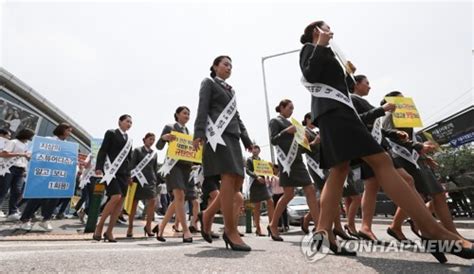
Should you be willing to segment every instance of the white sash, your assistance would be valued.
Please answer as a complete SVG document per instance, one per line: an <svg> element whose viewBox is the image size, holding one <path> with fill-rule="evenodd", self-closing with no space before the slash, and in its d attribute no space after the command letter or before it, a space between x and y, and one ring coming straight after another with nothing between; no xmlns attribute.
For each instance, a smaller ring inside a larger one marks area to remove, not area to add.
<svg viewBox="0 0 474 274"><path fill-rule="evenodd" d="M354 110L358 118L359 116L356 110L353 105L351 97L346 95L340 91L328 85L320 83L310 83L302 76L301 82L306 89L310 92L312 96L319 98L323 98L330 99L337 101L344 104Z"/></svg>
<svg viewBox="0 0 474 274"><path fill-rule="evenodd" d="M153 159L156 154L156 151L152 152L154 153L148 153L131 172L131 177L136 177L143 188L144 184L148 184L148 182L145 176L143 175L142 171L144 167L148 165L149 162Z"/></svg>
<svg viewBox="0 0 474 274"><path fill-rule="evenodd" d="M100 183L106 182L107 186L110 183L115 176L116 173L125 160L128 154L132 147L132 142L130 138L115 159L114 162L109 165L109 168L104 167L104 176L101 180ZM110 163L110 158L109 160L108 156L106 160Z"/></svg>
<svg viewBox="0 0 474 274"><path fill-rule="evenodd" d="M285 155L284 151L279 147L281 146L276 146L277 156L277 157L281 164L283 168L283 172L286 172L288 176L290 176L291 166L294 161L296 158L298 151L298 144L295 137L294 137L289 149L288 154Z"/></svg>
<svg viewBox="0 0 474 274"><path fill-rule="evenodd" d="M222 134L236 113L237 111L236 96L234 95L231 100L224 109L215 122L214 123L209 115L207 119L206 134L207 140L211 146L211 147L216 152L217 145L220 144L226 146L225 142L222 138Z"/></svg>
<svg viewBox="0 0 474 274"><path fill-rule="evenodd" d="M383 136L382 135L382 124L384 117L380 117L375 120L371 133L371 134L378 144L381 144Z"/></svg>
<svg viewBox="0 0 474 274"><path fill-rule="evenodd" d="M10 173L10 167L12 167L15 163L17 160L21 158L21 156L15 156L17 157L12 157L7 160L5 159L0 162L0 176L4 176L8 173Z"/></svg>
<svg viewBox="0 0 474 274"><path fill-rule="evenodd" d="M193 181L194 186L195 185L202 184L204 181L203 169L202 166L199 166L199 168L192 170L191 175L189 179L189 181Z"/></svg>
<svg viewBox="0 0 474 274"><path fill-rule="evenodd" d="M167 157L165 161L161 167L158 172L164 177L165 177L169 174L173 167L177 164L178 160Z"/></svg>
<svg viewBox="0 0 474 274"><path fill-rule="evenodd" d="M309 166L321 179L324 179L324 175L323 171L320 167L318 163L311 157L308 155L306 155L306 159Z"/></svg>
<svg viewBox="0 0 474 274"><path fill-rule="evenodd" d="M420 168L417 162L419 156L418 152L414 149L411 153L408 149L404 147L399 145L387 138L386 140L387 140L391 147L392 152L413 164L419 169Z"/></svg>
<svg viewBox="0 0 474 274"><path fill-rule="evenodd" d="M81 176L80 181L79 188L82 189L90 182L90 178L95 175L95 171L93 167L89 167L91 168L86 169L82 175Z"/></svg>

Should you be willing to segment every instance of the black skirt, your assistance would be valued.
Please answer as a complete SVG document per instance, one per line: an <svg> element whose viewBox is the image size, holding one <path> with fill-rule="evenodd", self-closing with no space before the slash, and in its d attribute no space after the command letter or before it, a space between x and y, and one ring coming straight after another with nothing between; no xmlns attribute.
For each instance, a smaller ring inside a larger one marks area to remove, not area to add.
<svg viewBox="0 0 474 274"><path fill-rule="evenodd" d="M217 145L216 152L213 151L209 143L206 143L203 150L203 171L205 177L211 176L215 176L227 173L235 174L240 176L244 179L244 160L240 144L240 139L232 135L224 133L222 134L222 138L227 146Z"/></svg>
<svg viewBox="0 0 474 274"><path fill-rule="evenodd" d="M125 197L127 193L128 187L128 176L126 175L120 174L116 174L115 176L106 187L106 194L109 198L113 195L120 195L123 197Z"/></svg>
<svg viewBox="0 0 474 274"><path fill-rule="evenodd" d="M184 162L178 162L171 170L169 174L165 178L167 189L170 192L175 189L180 189L186 192L186 191L189 187L188 188L188 183L192 167L192 165L188 163Z"/></svg>
<svg viewBox="0 0 474 274"><path fill-rule="evenodd" d="M338 164L353 160L357 160L363 157L383 152L384 150L375 140L364 124L363 124L354 111L348 108L338 108L319 117L317 122L319 126L321 142L321 151L320 168L328 169ZM357 164L356 162L352 161L352 164Z"/></svg>
<svg viewBox="0 0 474 274"><path fill-rule="evenodd" d="M296 158L291 166L290 176L285 172L283 172L283 165L279 163L279 169L280 187L300 187L308 185L312 183L305 165L302 160L302 157L296 157Z"/></svg>
<svg viewBox="0 0 474 274"><path fill-rule="evenodd" d="M308 166L308 170L310 175L313 180L313 182L317 190L319 190L321 193L325 183L325 178L322 178Z"/></svg>
<svg viewBox="0 0 474 274"><path fill-rule="evenodd" d="M404 159L399 157L394 158L400 162L402 167L413 177L415 184L416 190L420 193L429 196L440 193L444 192L444 190L440 183L436 179L436 178L430 169L424 164L422 160L419 160L420 169L417 169L415 165Z"/></svg>
<svg viewBox="0 0 474 274"><path fill-rule="evenodd" d="M156 182L149 182L148 184L144 184L143 188L140 183L138 183L134 199L137 200L145 200L154 199L157 195L156 186Z"/></svg>
<svg viewBox="0 0 474 274"><path fill-rule="evenodd" d="M271 196L266 185L261 183L256 180L254 180L251 185L250 190L250 201L254 203L258 202L265 201L271 198Z"/></svg>

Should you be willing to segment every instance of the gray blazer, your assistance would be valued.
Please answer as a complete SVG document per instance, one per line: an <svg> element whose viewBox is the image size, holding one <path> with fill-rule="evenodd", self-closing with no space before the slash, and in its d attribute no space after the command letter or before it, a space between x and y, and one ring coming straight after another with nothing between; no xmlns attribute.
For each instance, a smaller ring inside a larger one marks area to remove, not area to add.
<svg viewBox="0 0 474 274"><path fill-rule="evenodd" d="M156 148L159 150L162 150L168 141L166 141L161 138L163 135L171 133L171 131L175 131L186 134L189 134L189 130L185 126L183 130L177 121L176 123L166 125L162 131L161 135L160 135L158 140L156 144ZM188 165L192 165L192 162L180 161L177 163L180 165L184 164Z"/></svg>
<svg viewBox="0 0 474 274"><path fill-rule="evenodd" d="M213 80L206 78L202 81L199 96L199 101L197 114L194 126L194 138L200 138L205 140L206 136L207 117L210 116L212 121L216 121L219 116L235 94L233 90L226 90L220 82L222 81L216 78ZM229 134L241 139L245 147L249 148L252 144L245 127L241 120L238 111L232 119L224 131L224 133Z"/></svg>

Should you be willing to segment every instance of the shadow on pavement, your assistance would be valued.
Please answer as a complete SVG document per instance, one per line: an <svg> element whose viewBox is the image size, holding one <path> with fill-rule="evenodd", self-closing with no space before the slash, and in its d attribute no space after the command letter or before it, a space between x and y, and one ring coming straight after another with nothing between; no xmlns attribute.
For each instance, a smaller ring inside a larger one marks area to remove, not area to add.
<svg viewBox="0 0 474 274"><path fill-rule="evenodd" d="M398 273L417 272L423 271L421 272L425 273L458 273L460 272L448 268L456 267L460 267L462 272L467 272L469 269L469 267L465 265L455 264L450 264L449 261L445 264L441 264L435 261L433 257L433 261L427 262L412 261L403 259L375 258L369 257L364 257L358 256L353 258L364 265L373 269L377 272L387 272L387 268L392 270L388 272Z"/></svg>

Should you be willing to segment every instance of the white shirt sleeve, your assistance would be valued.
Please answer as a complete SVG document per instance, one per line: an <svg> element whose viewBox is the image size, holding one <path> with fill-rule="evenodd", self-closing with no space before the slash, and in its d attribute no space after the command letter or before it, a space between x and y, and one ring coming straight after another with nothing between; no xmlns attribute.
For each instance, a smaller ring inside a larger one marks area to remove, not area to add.
<svg viewBox="0 0 474 274"><path fill-rule="evenodd" d="M15 145L15 141L13 140L9 141L6 141L4 146L3 151L10 152L10 153L14 151Z"/></svg>

